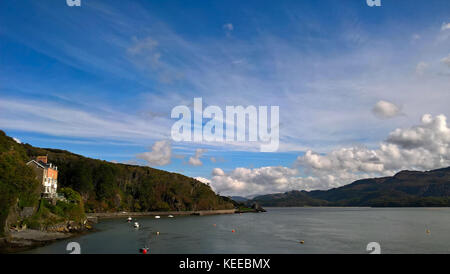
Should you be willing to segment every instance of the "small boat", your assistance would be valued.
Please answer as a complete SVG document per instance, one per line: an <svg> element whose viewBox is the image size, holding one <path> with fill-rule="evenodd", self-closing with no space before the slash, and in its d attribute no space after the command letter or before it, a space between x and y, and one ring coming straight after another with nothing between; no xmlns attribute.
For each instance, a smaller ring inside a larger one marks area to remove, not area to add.
<svg viewBox="0 0 450 274"><path fill-rule="evenodd" d="M157 215L156 217L155 215L155 219L159 219L161 217Z"/></svg>
<svg viewBox="0 0 450 274"><path fill-rule="evenodd" d="M134 225L135 228L139 228L140 226L138 222L135 222Z"/></svg>
<svg viewBox="0 0 450 274"><path fill-rule="evenodd" d="M168 215L168 218L173 218L175 216L171 215Z"/></svg>
<svg viewBox="0 0 450 274"><path fill-rule="evenodd" d="M131 216L130 218L129 216L127 219L128 222L131 222L132 220Z"/></svg>

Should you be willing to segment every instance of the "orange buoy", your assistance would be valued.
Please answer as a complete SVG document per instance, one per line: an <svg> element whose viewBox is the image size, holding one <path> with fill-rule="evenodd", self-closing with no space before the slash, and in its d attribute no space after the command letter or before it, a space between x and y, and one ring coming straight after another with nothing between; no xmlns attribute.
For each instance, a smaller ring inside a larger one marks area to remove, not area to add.
<svg viewBox="0 0 450 274"><path fill-rule="evenodd" d="M232 232L234 233L235 231L233 228Z"/></svg>
<svg viewBox="0 0 450 274"><path fill-rule="evenodd" d="M216 225L217 224L213 224L214 228Z"/></svg>

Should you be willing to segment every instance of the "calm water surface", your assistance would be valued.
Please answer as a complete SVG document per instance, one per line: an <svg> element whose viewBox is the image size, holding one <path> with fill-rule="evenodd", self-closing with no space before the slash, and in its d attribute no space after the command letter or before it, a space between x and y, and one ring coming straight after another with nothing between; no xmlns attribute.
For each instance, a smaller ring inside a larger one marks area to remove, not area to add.
<svg viewBox="0 0 450 274"><path fill-rule="evenodd" d="M204 216L191 216L155 219L150 217L137 218L142 228L136 229L123 219L102 220L95 227L100 231L31 250L25 253L67 253L66 248L67 243L75 241L81 244L81 253L127 253L136 254L140 248L146 245L150 247L150 253L324 253L368 253L365 248L369 242L380 242L382 253L450 253L450 208L277 208L267 208L269 212L256 214L252 213L243 214ZM425 233L428 228L430 233Z"/></svg>

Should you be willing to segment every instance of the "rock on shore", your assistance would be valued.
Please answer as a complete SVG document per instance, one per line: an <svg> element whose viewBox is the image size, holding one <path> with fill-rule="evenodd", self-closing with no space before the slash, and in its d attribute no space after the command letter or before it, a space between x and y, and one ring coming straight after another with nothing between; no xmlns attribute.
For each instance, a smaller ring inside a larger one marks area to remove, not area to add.
<svg viewBox="0 0 450 274"><path fill-rule="evenodd" d="M70 233L56 232L49 232L31 229L26 229L19 231L10 231L8 237L0 239L0 253L9 253L23 250L28 249L34 247L41 246L50 242L71 237L74 234Z"/></svg>

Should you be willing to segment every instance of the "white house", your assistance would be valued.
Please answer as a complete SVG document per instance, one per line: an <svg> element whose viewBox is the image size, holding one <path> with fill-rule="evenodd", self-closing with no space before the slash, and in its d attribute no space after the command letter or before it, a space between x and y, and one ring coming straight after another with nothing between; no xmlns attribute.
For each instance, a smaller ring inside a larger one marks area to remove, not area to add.
<svg viewBox="0 0 450 274"><path fill-rule="evenodd" d="M57 189L58 168L50 163L47 162L47 156L38 156L35 160L31 160L26 164L30 166L35 170L36 177L42 184L43 188L42 193L44 197L56 197Z"/></svg>

